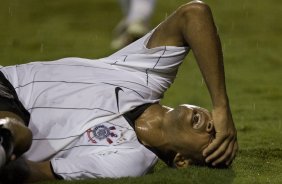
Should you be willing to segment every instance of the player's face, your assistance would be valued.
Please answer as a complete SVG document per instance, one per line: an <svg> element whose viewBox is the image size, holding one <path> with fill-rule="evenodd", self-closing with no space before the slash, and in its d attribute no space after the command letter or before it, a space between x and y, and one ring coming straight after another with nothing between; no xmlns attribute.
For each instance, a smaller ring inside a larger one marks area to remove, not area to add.
<svg viewBox="0 0 282 184"><path fill-rule="evenodd" d="M187 105L181 105L167 112L166 119L167 120L166 133L171 143L178 152L183 154L195 160L203 160L202 153L203 149L206 148L211 141L214 136L214 129L210 112L206 109L195 106Z"/></svg>

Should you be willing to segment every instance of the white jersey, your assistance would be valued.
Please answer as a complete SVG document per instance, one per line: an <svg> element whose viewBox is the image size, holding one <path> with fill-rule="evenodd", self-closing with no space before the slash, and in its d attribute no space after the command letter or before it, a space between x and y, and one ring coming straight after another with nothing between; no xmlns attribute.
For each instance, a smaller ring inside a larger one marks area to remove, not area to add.
<svg viewBox="0 0 282 184"><path fill-rule="evenodd" d="M156 160L155 156L138 142L135 134L122 115L127 112L142 104L158 102L174 80L179 67L190 48L184 47L165 46L149 49L145 46L152 33L148 33L147 35L111 56L96 60L77 58L66 58L50 62L36 62L13 66L2 67L0 69L15 88L20 100L31 115L29 126L33 133L33 142L30 150L25 154L26 158L35 161L51 160L54 172L66 179L105 177L136 176L144 174L147 170ZM98 137L101 130L103 137Z"/></svg>

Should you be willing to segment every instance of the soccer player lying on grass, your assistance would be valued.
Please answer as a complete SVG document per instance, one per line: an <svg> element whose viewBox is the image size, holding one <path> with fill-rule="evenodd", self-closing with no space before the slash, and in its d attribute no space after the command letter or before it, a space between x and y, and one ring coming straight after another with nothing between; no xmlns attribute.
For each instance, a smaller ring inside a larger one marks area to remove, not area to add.
<svg viewBox="0 0 282 184"><path fill-rule="evenodd" d="M237 150L236 131L232 118L225 86L222 52L219 39L209 7L200 1L194 1L180 7L155 29L137 41L108 57L96 60L77 58L67 58L50 62L37 62L14 66L0 67L1 75L0 96L2 144L0 161L4 163L8 160L1 170L1 180L8 182L21 176L21 180L30 182L57 179L63 179L67 180L106 177L139 176L145 174L156 163L157 157L164 161L168 166L179 168L186 168L191 164L221 166L229 166L234 158ZM212 114L203 108L183 104L173 109L158 103L175 78L179 66L191 48L207 85L213 105ZM11 137L13 143L9 144Z"/></svg>

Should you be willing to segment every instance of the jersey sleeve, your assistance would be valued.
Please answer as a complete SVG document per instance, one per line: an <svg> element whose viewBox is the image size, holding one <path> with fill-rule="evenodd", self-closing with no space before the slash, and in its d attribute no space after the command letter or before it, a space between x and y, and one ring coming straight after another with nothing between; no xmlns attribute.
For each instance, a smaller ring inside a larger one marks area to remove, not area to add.
<svg viewBox="0 0 282 184"><path fill-rule="evenodd" d="M90 179L99 178L108 178L131 177L140 176L146 174L153 166L157 162L157 157L148 150L144 152L134 148L135 149L120 149L122 150L113 149L101 152L97 154L92 154L80 156L74 156L63 158L56 158L51 161L53 172L61 178L68 180Z"/></svg>

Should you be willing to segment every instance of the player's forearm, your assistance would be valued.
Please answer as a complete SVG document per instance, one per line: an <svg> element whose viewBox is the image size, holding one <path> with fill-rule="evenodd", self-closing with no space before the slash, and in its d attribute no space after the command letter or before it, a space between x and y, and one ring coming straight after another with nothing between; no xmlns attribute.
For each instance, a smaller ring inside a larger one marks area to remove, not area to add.
<svg viewBox="0 0 282 184"><path fill-rule="evenodd" d="M5 111L0 111L0 128L4 128L8 129L11 133L13 138L14 149L13 154L16 154L14 155L19 156L25 152L30 148L32 139L32 134L30 130L24 125L22 120L16 115L13 113Z"/></svg>
<svg viewBox="0 0 282 184"><path fill-rule="evenodd" d="M228 107L228 99L226 91L224 70L222 49L220 41L212 16L212 14L208 6L204 4L197 4L196 7L187 10L187 14L184 19L182 25L182 33L185 40L192 50L196 59L211 96L214 108L221 107Z"/></svg>
<svg viewBox="0 0 282 184"><path fill-rule="evenodd" d="M208 90L210 94L212 102L214 108L224 108L229 107L229 103L227 94L225 81L224 66L221 54L221 48L214 48L214 51L210 50L205 53L195 53L195 56L203 77L208 88ZM202 56L202 54L206 55L208 56Z"/></svg>
<svg viewBox="0 0 282 184"><path fill-rule="evenodd" d="M219 38L217 38L217 35L214 35L214 38L210 38L213 39L209 41L208 40L206 45L200 46L200 48L197 47L193 49L194 54L201 72L209 91L212 101L214 108L223 107L225 107L229 105L228 98L226 90L225 77L223 59L220 45ZM210 44L210 47L207 45Z"/></svg>

